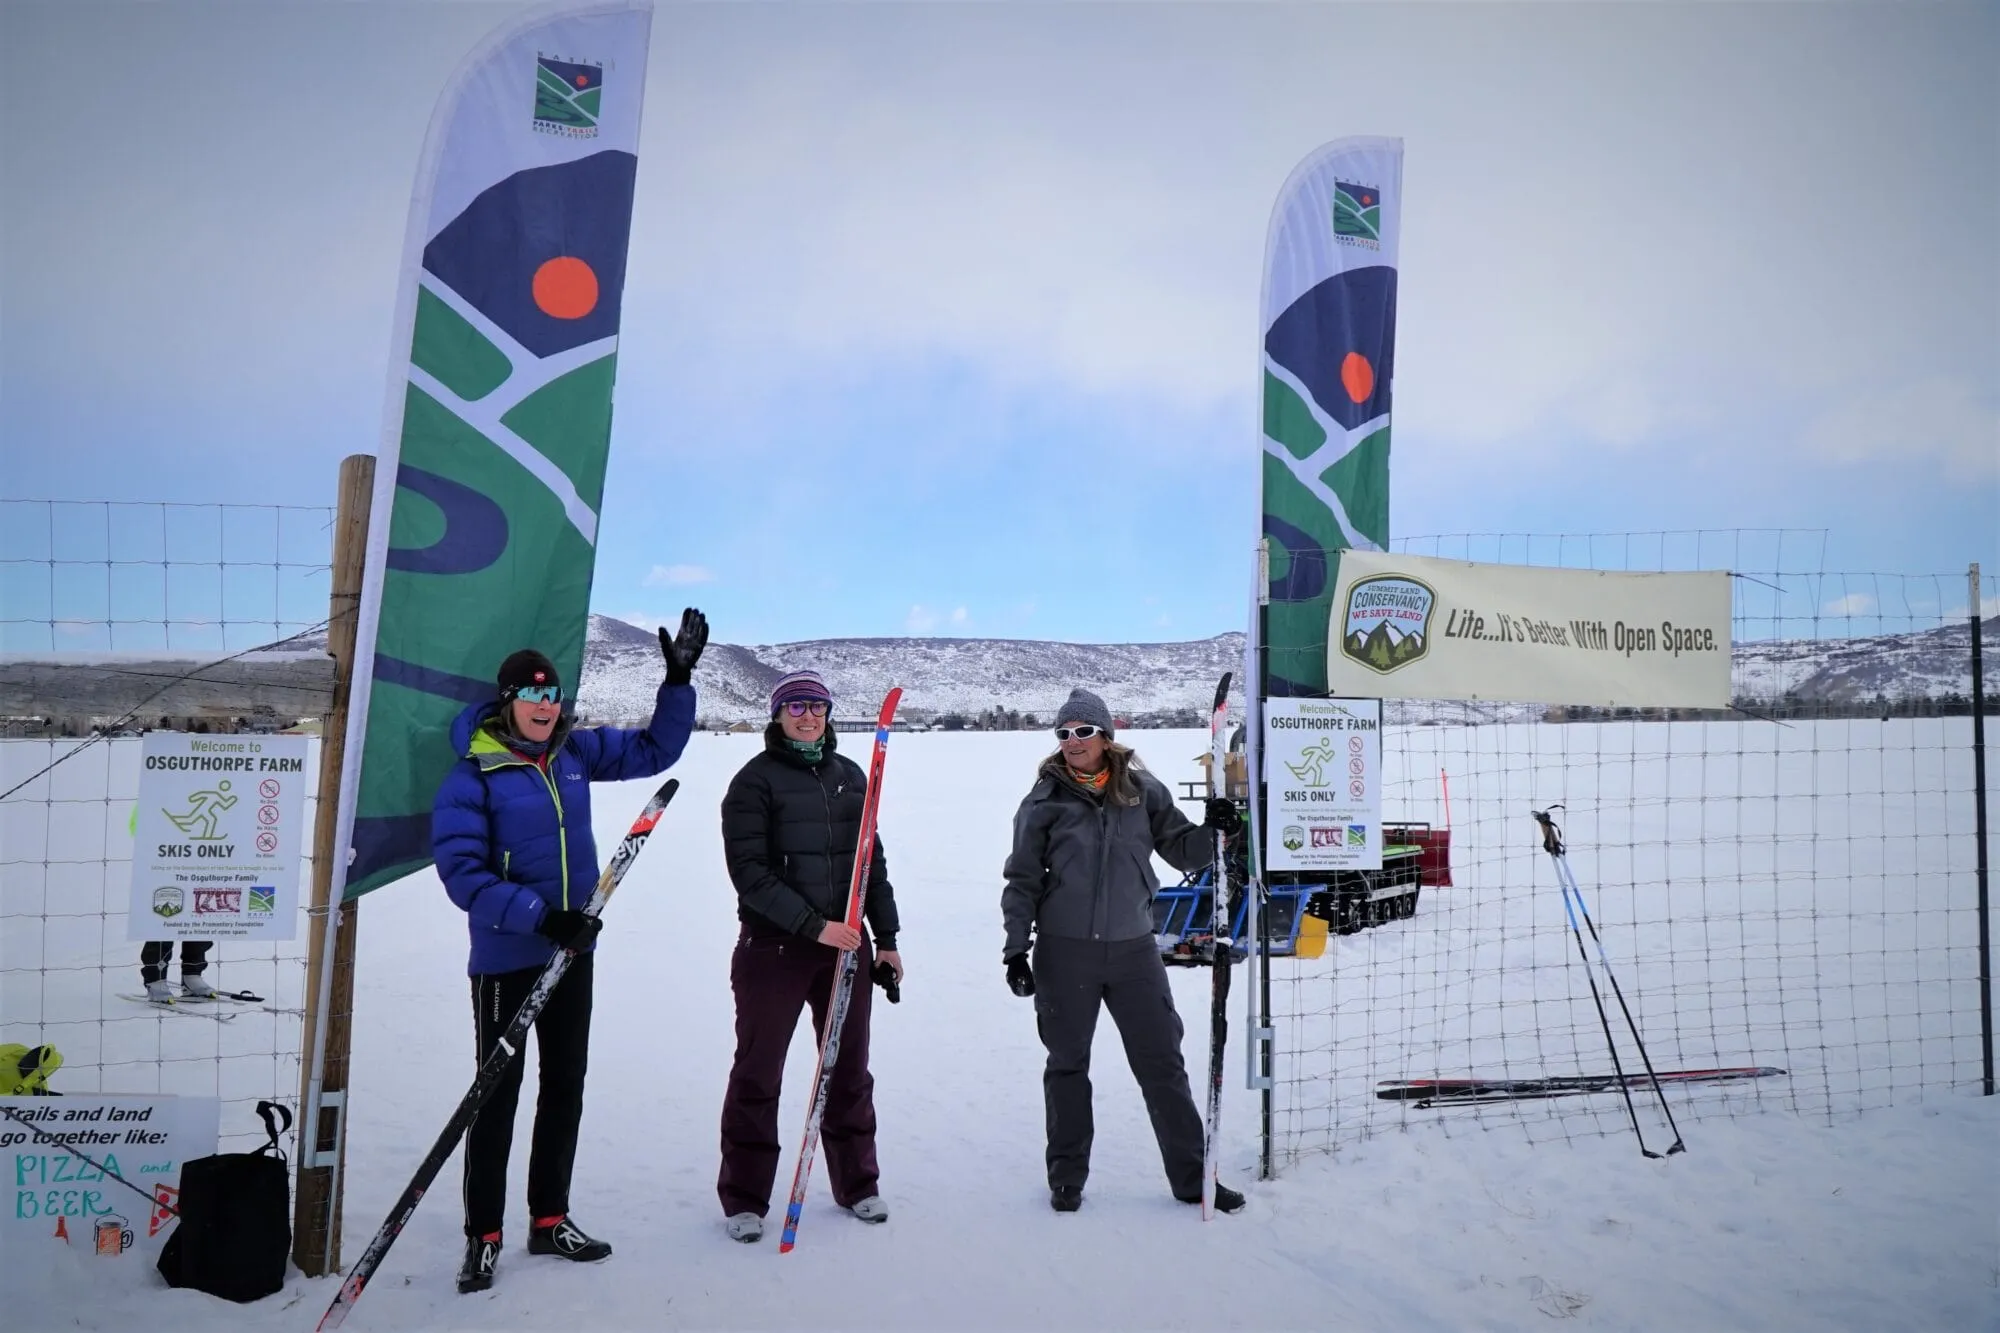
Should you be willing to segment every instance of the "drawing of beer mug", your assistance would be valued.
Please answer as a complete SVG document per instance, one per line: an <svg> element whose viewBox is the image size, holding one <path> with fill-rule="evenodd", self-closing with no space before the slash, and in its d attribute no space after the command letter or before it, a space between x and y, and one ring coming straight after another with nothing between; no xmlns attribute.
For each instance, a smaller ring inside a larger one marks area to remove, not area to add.
<svg viewBox="0 0 2000 1333"><path fill-rule="evenodd" d="M111 1214L98 1219L95 1224L95 1253L100 1256L118 1256L134 1244L134 1234L126 1219L116 1214Z"/></svg>

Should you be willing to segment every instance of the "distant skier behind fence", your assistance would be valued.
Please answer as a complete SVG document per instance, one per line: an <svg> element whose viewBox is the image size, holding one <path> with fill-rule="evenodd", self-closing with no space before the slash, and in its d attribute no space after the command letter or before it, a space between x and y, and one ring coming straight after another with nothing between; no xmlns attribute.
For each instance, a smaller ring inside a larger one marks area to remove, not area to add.
<svg viewBox="0 0 2000 1333"><path fill-rule="evenodd" d="M592 836L588 783L651 777L677 762L690 735L697 705L691 675L708 639L708 623L698 610L686 610L676 636L658 631L666 672L646 729L574 728L562 683L548 658L532 648L515 652L499 667L497 700L467 707L454 724L452 742L461 757L440 786L433 810L433 854L445 891L468 916L471 984L476 1026L475 1060L486 1057L559 947L578 954L534 1023L540 1078L528 1175L529 1252L588 1262L609 1257L611 1245L585 1234L569 1217L569 1191L581 1115L592 1003L594 942L601 923L583 912L600 872ZM524 1055L519 1051L466 1135L464 1186L466 1256L457 1278L460 1293L491 1287L504 1221L507 1168Z"/></svg>
<svg viewBox="0 0 2000 1333"><path fill-rule="evenodd" d="M1191 1093L1181 1049L1183 1031L1154 934L1152 904L1159 887L1150 859L1155 852L1184 872L1206 866L1214 856L1214 831L1235 832L1241 818L1228 800L1209 800L1203 826L1182 816L1167 788L1115 739L1112 714L1099 696L1078 687L1058 713L1058 750L1041 764L1033 786L1017 811L1001 900L1005 930L1004 961L1008 985L1017 996L1034 997L1038 1031L1048 1055L1043 1079L1047 1130L1046 1168L1052 1208L1068 1213L1081 1207L1094 1133L1089 1062L1100 1005L1111 1014L1142 1092L1174 1198L1200 1205L1204 1172L1204 1126ZM1243 1208L1244 1196L1218 1183L1214 1206L1227 1214Z"/></svg>
<svg viewBox="0 0 2000 1333"><path fill-rule="evenodd" d="M779 1161L778 1114L785 1060L802 1007L811 1006L815 1034L822 1040L840 951L858 948L860 975L886 987L904 975L897 943L899 917L879 835L874 842L865 901L865 923L873 932L876 957L871 967L869 939L844 921L863 813L867 777L859 765L837 753L830 692L817 672L797 670L774 685L763 748L733 778L720 810L725 860L738 897L739 933L730 964L737 1041L722 1112L718 1192L729 1236L746 1244L760 1240ZM820 1127L834 1201L868 1223L886 1222L889 1212L879 1193L873 1078L868 1069L871 987L862 983L852 993Z"/></svg>

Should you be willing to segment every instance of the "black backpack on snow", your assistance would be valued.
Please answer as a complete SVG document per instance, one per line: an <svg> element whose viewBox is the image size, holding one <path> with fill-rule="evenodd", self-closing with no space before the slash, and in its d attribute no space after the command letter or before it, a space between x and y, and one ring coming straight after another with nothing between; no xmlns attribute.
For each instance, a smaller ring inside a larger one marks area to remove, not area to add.
<svg viewBox="0 0 2000 1333"><path fill-rule="evenodd" d="M156 1267L171 1287L188 1287L236 1302L251 1302L277 1292L284 1286L291 1239L291 1217L288 1169L278 1139L292 1125L292 1113L281 1104L261 1100L256 1106L270 1136L268 1143L251 1152L213 1155L184 1162L180 1176L178 1224L163 1246ZM283 1119L282 1127L274 1121L274 1112Z"/></svg>

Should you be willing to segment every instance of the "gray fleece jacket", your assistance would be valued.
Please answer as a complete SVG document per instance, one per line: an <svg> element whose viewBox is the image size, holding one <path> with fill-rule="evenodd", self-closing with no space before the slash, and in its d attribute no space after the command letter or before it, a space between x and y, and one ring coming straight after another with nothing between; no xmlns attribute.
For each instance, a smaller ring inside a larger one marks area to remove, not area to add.
<svg viewBox="0 0 2000 1333"><path fill-rule="evenodd" d="M1071 779L1059 757L1046 762L1015 816L1013 848L1005 864L1001 900L1005 929L1004 958L1028 951L1031 933L1110 943L1153 934L1152 906L1160 884L1150 861L1154 852L1183 872L1207 865L1213 858L1213 833L1182 815L1164 784L1136 764L1127 771L1140 802L1122 806Z"/></svg>

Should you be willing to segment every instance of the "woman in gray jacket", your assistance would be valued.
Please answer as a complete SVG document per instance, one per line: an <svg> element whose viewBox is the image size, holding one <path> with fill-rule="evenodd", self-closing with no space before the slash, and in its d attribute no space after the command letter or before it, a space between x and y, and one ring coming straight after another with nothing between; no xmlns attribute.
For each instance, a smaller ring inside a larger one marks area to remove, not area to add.
<svg viewBox="0 0 2000 1333"><path fill-rule="evenodd" d="M1232 803L1211 800L1202 827L1182 816L1165 786L1138 763L1131 749L1115 743L1111 713L1097 694L1078 688L1059 712L1058 751L1043 762L1016 816L1001 902L1007 936L1003 956L1009 986L1017 996L1034 997L1038 1030L1048 1055L1044 1076L1048 1179L1053 1209L1066 1213L1080 1208L1093 1136L1089 1058L1100 1005L1109 1009L1143 1094L1173 1195L1184 1203L1201 1203L1205 1130L1191 1094L1181 1050L1183 1032L1155 938L1152 909L1159 884L1150 862L1154 852L1184 872L1210 864L1216 831L1233 832L1240 821ZM1214 1196L1218 1211L1235 1213L1244 1203L1243 1195L1218 1183Z"/></svg>

